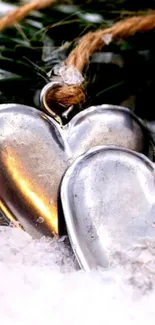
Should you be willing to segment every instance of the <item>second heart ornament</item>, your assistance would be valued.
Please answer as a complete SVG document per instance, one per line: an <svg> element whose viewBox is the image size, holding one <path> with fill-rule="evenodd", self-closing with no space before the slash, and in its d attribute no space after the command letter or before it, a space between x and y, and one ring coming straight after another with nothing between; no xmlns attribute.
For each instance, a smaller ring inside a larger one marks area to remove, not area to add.
<svg viewBox="0 0 155 325"><path fill-rule="evenodd" d="M61 189L61 198L68 232L73 250L81 267L86 270L90 270L99 267L107 267L117 254L135 247L146 240L154 240L155 236L155 165L145 156L125 148L114 146L100 146L92 149L77 159L68 169L63 178Z"/></svg>
<svg viewBox="0 0 155 325"><path fill-rule="evenodd" d="M150 144L150 138L146 128L138 118L127 109L109 105L105 105L89 108L75 116L68 125L62 127L50 117L44 113L34 108L15 104L10 104L6 105L0 105L0 166L1 170L0 175L0 210L7 219L25 230L35 237L41 236L44 234L57 236L59 233L58 202L58 192L61 179L68 166L80 155L84 153L91 148L98 145L114 145L123 146L136 151L141 152L149 156L152 152Z"/></svg>

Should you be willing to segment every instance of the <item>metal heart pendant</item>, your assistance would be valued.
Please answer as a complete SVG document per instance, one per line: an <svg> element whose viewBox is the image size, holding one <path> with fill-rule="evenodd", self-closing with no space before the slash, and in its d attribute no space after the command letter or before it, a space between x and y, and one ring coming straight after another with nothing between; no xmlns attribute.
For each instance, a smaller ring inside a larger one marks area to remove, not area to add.
<svg viewBox="0 0 155 325"><path fill-rule="evenodd" d="M61 199L69 236L73 249L81 267L87 270L98 267L106 267L109 262L111 253L115 247L120 251L120 247L125 250L133 245L137 245L138 241L142 239L155 238L155 166L148 158L143 155L127 149L119 147L102 147L92 149L82 156L78 158L69 168L64 176L61 187Z"/></svg>
<svg viewBox="0 0 155 325"><path fill-rule="evenodd" d="M147 130L141 121L127 109L114 106L106 105L89 108L75 116L68 125L60 127L53 119L44 113L34 108L13 104L7 105L0 105L0 164L1 168L0 179L0 210L5 217L14 223L16 220L19 222L18 227L23 228L33 236L41 236L45 234L58 236L59 230L59 225L60 217L58 220L58 192L61 179L65 171L74 159L96 145L115 145L124 146L133 150L150 155L150 139Z"/></svg>

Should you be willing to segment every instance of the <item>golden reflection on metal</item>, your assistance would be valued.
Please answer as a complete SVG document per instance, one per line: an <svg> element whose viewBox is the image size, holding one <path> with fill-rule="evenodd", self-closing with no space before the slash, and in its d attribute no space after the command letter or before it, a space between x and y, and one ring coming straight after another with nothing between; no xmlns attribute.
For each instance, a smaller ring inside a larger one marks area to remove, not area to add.
<svg viewBox="0 0 155 325"><path fill-rule="evenodd" d="M32 212L35 216L35 211L38 211L40 216L48 226L48 227L53 233L58 234L58 225L57 210L56 206L52 205L49 206L49 202L47 202L46 194L44 197L43 188L41 191L41 189L37 187L37 192L41 192L37 194L36 194L33 187L33 190L32 187L32 183L31 185L32 180L28 174L24 175L24 171L21 171L22 167L21 166L22 162L17 160L19 159L13 154L11 147L10 149L9 147L9 154L7 157L7 165L8 171L11 175L11 179L13 179L15 183L15 185L25 197L25 202L26 200L27 204L31 206L33 210ZM10 220L11 222L11 220L10 216L8 216ZM37 219L36 217L36 221L37 223Z"/></svg>

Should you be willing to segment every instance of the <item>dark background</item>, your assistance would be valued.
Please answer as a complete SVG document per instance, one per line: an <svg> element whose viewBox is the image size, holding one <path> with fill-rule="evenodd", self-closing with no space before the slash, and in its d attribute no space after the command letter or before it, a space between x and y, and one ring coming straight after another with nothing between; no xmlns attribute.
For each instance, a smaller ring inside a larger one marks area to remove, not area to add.
<svg viewBox="0 0 155 325"><path fill-rule="evenodd" d="M155 9L155 1L151 0L129 0L81 1L75 0L74 3L58 5L39 12L34 12L21 23L4 31L0 36L0 103L22 103L40 108L38 100L41 88L48 82L48 78L47 74L53 67L57 63L65 59L74 45L74 41L90 30L94 30L98 28L110 26L120 19L138 14L143 14L151 9ZM138 115L142 118L150 121L155 120L155 31L139 34L125 41L121 40L111 44L103 49L105 50L95 54L90 60L89 65L85 72L85 77L87 81L87 101L82 108L105 103L123 105L130 108ZM19 5L18 1L7 1L7 3L15 4ZM0 13L2 8L0 3Z"/></svg>

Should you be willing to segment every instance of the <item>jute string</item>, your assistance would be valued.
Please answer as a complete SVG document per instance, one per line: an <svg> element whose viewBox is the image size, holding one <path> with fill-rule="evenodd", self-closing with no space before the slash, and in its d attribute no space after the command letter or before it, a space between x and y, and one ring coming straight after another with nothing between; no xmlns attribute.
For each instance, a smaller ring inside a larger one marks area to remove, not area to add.
<svg viewBox="0 0 155 325"><path fill-rule="evenodd" d="M83 36L73 51L69 55L66 61L66 65L72 65L76 68L82 73L84 68L88 62L90 57L94 53L102 49L106 44L103 38L107 35L110 36L111 40L112 41L120 39L125 39L139 32L146 32L155 29L155 12L153 12L145 16L138 16L129 18L121 21L115 24L110 28L98 30L93 32L90 32ZM68 107L75 104L80 104L84 102L86 97L84 90L84 84L80 85L66 85L59 87L55 88L49 92L48 97L48 102L50 105L55 104L60 105L64 107Z"/></svg>
<svg viewBox="0 0 155 325"><path fill-rule="evenodd" d="M138 16L129 18L121 21L115 24L111 28L102 29L92 32L90 32L83 36L75 48L70 54L64 64L73 66L82 73L84 68L88 62L92 54L100 50L108 44L105 41L106 34L110 36L111 42L120 39L125 39L139 32L146 32L155 29L155 11L144 16ZM48 102L50 105L54 104L59 105L64 107L68 107L72 105L80 104L84 102L86 97L84 91L85 85L84 83L81 85L65 85L56 87L51 90L48 95ZM55 3L61 2L61 0L33 0L33 1L19 8L12 11L2 18L0 20L0 32L6 28L15 24L25 18L31 11L36 10L42 9Z"/></svg>
<svg viewBox="0 0 155 325"><path fill-rule="evenodd" d="M59 3L61 1L57 0L34 0L29 3L22 6L14 10L13 10L6 15L0 19L0 31L1 31L21 21L22 20L34 10L38 10L43 9L55 3Z"/></svg>

